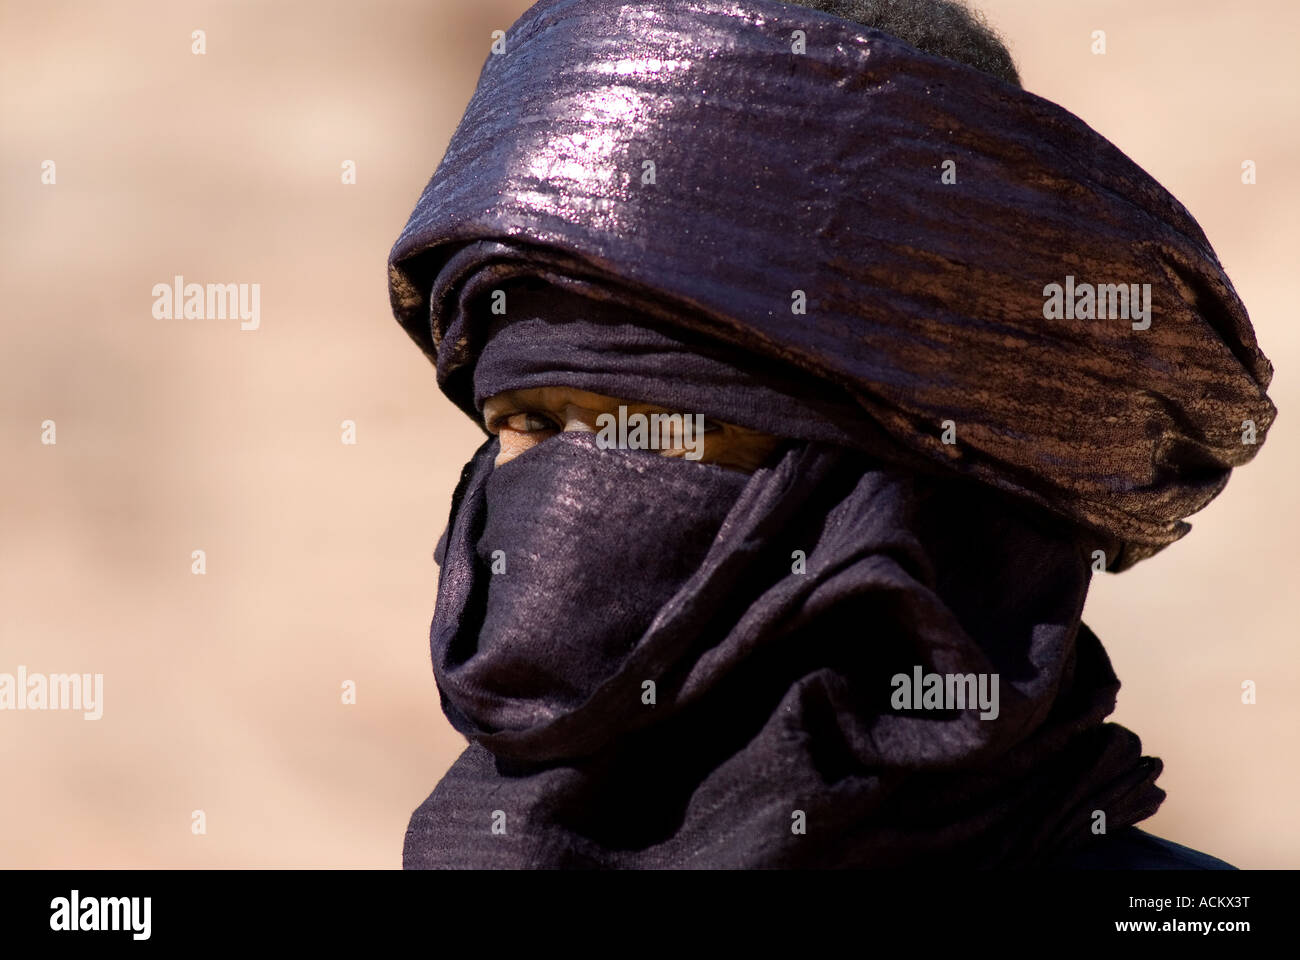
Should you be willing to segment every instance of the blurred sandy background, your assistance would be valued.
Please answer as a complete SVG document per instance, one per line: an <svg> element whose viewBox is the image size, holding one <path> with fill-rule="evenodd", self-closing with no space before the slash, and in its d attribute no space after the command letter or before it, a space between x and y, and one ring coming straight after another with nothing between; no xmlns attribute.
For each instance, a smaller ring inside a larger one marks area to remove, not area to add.
<svg viewBox="0 0 1300 960"><path fill-rule="evenodd" d="M0 867L398 866L406 820L464 746L439 711L426 645L437 574L431 556L458 472L481 436L436 390L430 367L389 315L384 260L470 97L491 37L528 7L524 0L413 2L0 2L0 642L0 671L104 673L104 719L59 712L0 712ZM1071 108L1161 180L1200 220L1251 312L1262 346L1278 368L1271 393L1282 414L1267 444L1181 543L1124 575L1100 577L1084 617L1105 642L1124 685L1117 714L1165 764L1166 804L1144 827L1247 867L1300 866L1300 657L1295 623L1300 342L1294 320L1300 149L1295 48L1300 8L1285 0L1224 5L1216 0L986 0L981 5L1009 42L1027 88ZM261 330L242 333L236 320L154 320L151 287L178 274L196 282L261 283ZM1258 185L1240 184L1241 160L1257 161ZM1091 30L1107 31L1108 54L1089 53ZM40 444L42 420L57 421L57 446ZM207 551L207 575L191 575L192 550ZM356 421L357 445L340 443L342 420ZM193 809L206 811L207 835L190 833ZM1240 704L1245 679L1258 683L1258 704ZM192 30L206 30L207 54L191 54ZM356 161L357 184L340 184L342 161ZM357 704L340 704L342 681L356 681ZM45 159L57 162L57 185L40 184Z"/></svg>

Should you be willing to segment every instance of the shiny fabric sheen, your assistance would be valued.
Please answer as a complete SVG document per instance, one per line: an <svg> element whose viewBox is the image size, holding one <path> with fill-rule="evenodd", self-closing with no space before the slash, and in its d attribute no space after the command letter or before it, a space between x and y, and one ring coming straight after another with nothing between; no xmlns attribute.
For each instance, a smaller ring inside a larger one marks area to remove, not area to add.
<svg viewBox="0 0 1300 960"><path fill-rule="evenodd" d="M644 451L602 450L591 433L561 433L493 471L497 440L485 442L466 469L439 554L442 568L430 648L445 713L471 743L410 820L402 859L406 868L716 868L1042 865L1089 846L1096 809L1114 831L1151 816L1165 795L1153 782L1162 768L1129 730L1105 722L1119 685L1098 639L1079 621L1091 564L1066 524L960 479L918 478L873 465L861 453L817 442L798 443L751 477ZM1000 674L999 716L981 720L977 710L896 710L890 678L919 664L934 672ZM643 598L661 593L679 559L685 575L647 623ZM638 615L601 617L599 608L627 597ZM575 617L569 597L588 595L593 617ZM505 573L489 573L490 547L506 554ZM520 616L508 649L501 613ZM661 529L656 512L664 510L683 530ZM502 483L536 491L501 499ZM645 584L629 573L632 557L649 573ZM738 488L715 535L702 540ZM603 650L590 630L608 624ZM555 527L553 541L527 531ZM806 555L806 570L791 562L797 549ZM791 830L801 811L807 832ZM698 509L674 515L674 502Z"/></svg>
<svg viewBox="0 0 1300 960"><path fill-rule="evenodd" d="M1276 413L1265 392L1272 373L1231 284L1191 214L1121 152L1060 106L846 20L769 0L542 0L507 30L504 54L489 56L462 121L389 258L393 313L434 363L440 388L471 417L499 389L562 384L727 420L788 438L774 458L749 477L644 451L600 450L592 434L560 433L493 471L497 441L489 437L464 470L436 556L441 568L430 646L443 710L470 745L409 821L405 867L688 867L1029 866L1107 861L1092 829L1098 809L1117 838L1160 806L1159 764L1127 729L1108 723L1119 685L1100 642L1080 619L1098 546L1116 572L1169 545L1263 440ZM1044 287L1070 276L1081 282L1152 284L1152 327L1135 331L1127 320L1045 320ZM928 672L999 675L1000 712L893 709L890 678L920 665ZM944 421L955 424L957 444L940 442ZM805 32L807 52L791 52L793 31ZM1243 422L1254 422L1258 443L1242 443ZM956 183L941 180L945 160L955 161Z"/></svg>
<svg viewBox="0 0 1300 960"><path fill-rule="evenodd" d="M436 365L441 386L467 413L474 414L473 364L484 337L485 298L512 278L531 277L631 308L808 371L853 398L862 416L844 425L862 449L906 464L918 460L1016 494L1123 545L1106 568L1121 571L1187 533L1185 519L1220 493L1232 468L1251 460L1276 415L1265 392L1273 371L1257 345L1245 310L1197 223L1181 204L1112 144L1060 106L848 20L770 0L542 0L507 30L504 53L488 57L467 111L390 256L390 294L396 317ZM1135 331L1127 320L1044 319L1044 289L1069 277L1081 283L1152 284L1151 329ZM791 313L795 290L807 296L807 314ZM806 53L791 52L793 31L806 34ZM947 420L956 425L958 444L940 441ZM942 182L942 164L955 162L956 183ZM1244 422L1253 422L1258 442L1243 443ZM645 182L645 160L655 163L654 183Z"/></svg>

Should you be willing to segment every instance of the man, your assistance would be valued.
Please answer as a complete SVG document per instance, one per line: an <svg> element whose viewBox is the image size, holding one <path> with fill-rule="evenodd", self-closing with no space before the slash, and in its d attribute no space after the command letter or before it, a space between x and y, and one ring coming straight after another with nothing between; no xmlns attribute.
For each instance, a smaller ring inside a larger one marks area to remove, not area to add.
<svg viewBox="0 0 1300 960"><path fill-rule="evenodd" d="M952 2L820 4L822 11L770 0L543 0L523 15L488 61L461 125L390 257L393 311L436 366L440 388L489 434L464 471L436 557L442 569L430 646L444 712L471 744L412 818L403 855L406 867L1227 866L1135 829L1160 803L1159 766L1130 731L1106 722L1119 686L1099 641L1078 619L1093 571L1122 571L1186 534L1185 518L1222 490L1231 468L1250 460L1276 414L1265 393L1271 374L1241 304L1192 216L1129 159L1068 112L1021 90L1010 57L985 26Z"/></svg>

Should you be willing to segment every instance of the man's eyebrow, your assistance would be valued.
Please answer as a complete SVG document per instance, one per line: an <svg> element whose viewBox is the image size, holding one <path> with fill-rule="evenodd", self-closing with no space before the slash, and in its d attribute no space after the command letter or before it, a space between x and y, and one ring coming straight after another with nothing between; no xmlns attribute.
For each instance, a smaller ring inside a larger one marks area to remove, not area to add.
<svg viewBox="0 0 1300 960"><path fill-rule="evenodd" d="M514 390L507 390L499 393L485 399L484 404L485 412L489 406L494 404L498 405L504 402L511 402L516 400L518 391Z"/></svg>

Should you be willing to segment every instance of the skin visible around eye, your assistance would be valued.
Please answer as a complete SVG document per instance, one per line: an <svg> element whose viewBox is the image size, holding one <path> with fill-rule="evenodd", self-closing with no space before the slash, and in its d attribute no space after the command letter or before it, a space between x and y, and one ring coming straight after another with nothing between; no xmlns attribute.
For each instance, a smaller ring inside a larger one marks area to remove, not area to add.
<svg viewBox="0 0 1300 960"><path fill-rule="evenodd" d="M504 392L488 399L484 404L483 415L486 428L500 438L500 449L494 465L499 466L561 431L599 431L601 414L616 416L620 406L626 407L627 414L678 413L655 405L620 399L566 387L545 387ZM781 443L779 438L752 429L705 418L702 432L697 438L700 461L750 473L764 462ZM674 446L658 451L661 455L684 458L689 451L681 442L682 438L674 432Z"/></svg>
<svg viewBox="0 0 1300 960"><path fill-rule="evenodd" d="M529 412L520 412L504 418L499 422L506 429L521 433L535 433L547 431L556 431L563 429L549 418L541 415Z"/></svg>

